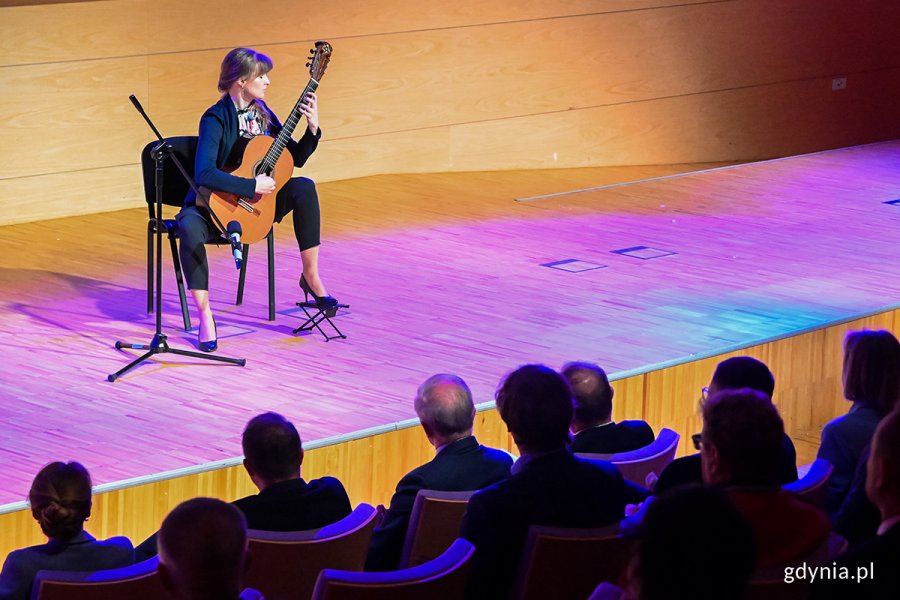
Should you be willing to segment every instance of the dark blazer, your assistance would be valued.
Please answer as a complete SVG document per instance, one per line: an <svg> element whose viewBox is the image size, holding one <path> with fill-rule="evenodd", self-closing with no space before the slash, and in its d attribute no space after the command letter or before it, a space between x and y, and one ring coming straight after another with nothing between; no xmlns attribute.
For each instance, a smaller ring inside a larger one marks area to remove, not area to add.
<svg viewBox="0 0 900 600"><path fill-rule="evenodd" d="M255 190L255 179L231 175L224 170L234 166L235 161L232 155L240 137L237 111L231 98L226 94L200 117L199 136L194 172L197 185L213 190L228 192L245 197L253 197ZM292 156L295 167L302 167L316 148L322 132L320 127L315 136L311 134L307 128L299 141L289 140L286 148ZM275 115L265 104L261 104L270 115L269 135L276 136L282 130L282 125ZM185 202L186 206L194 204L196 199L192 189Z"/></svg>
<svg viewBox="0 0 900 600"><path fill-rule="evenodd" d="M273 484L256 494L232 502L245 515L249 529L268 531L300 531L319 528L337 521L349 515L352 510L349 498L341 482L334 477L324 477L306 482L301 478L293 479ZM157 555L157 532L139 545L136 550L136 558L141 561Z"/></svg>
<svg viewBox="0 0 900 600"><path fill-rule="evenodd" d="M433 460L411 471L400 480L381 525L374 532L366 564L366 571L397 570L415 498L419 490L462 491L479 490L509 476L513 458L503 451L479 445L475 437L471 436L456 441L443 448Z"/></svg>
<svg viewBox="0 0 900 600"><path fill-rule="evenodd" d="M90 571L114 569L131 565L134 561L134 549L129 539L125 537L114 537L104 541L99 541L83 530L68 542L52 539L48 543L16 550L8 555L0 573L0 600L28 600L35 575L41 570L68 571Z"/></svg>
<svg viewBox="0 0 900 600"><path fill-rule="evenodd" d="M575 434L571 449L573 453L591 453L608 454L636 450L648 445L654 441L655 435L652 429L646 422L639 420L627 420L617 423L613 422L603 425L585 429Z"/></svg>
<svg viewBox="0 0 900 600"><path fill-rule="evenodd" d="M653 495L658 495L668 490L682 485L703 482L700 453L675 459L664 468L652 490ZM782 485L796 481L798 477L796 462L796 451L792 441L789 436L785 433L782 444L782 455L778 465L777 484Z"/></svg>
<svg viewBox="0 0 900 600"><path fill-rule="evenodd" d="M259 493L237 500L233 504L242 511L247 519L248 528L269 531L299 531L319 528L337 521L349 515L352 509L347 493L340 481L332 477L323 477L306 482L300 478L285 481L271 485Z"/></svg>
<svg viewBox="0 0 900 600"><path fill-rule="evenodd" d="M851 548L836 559L834 569L838 572L846 567L848 576L861 578L864 568L868 578L861 581L846 579L837 581L821 579L814 583L811 598L816 599L840 599L844 598L882 600L894 600L900 596L900 571L897 567L900 563L900 523L896 523L884 533Z"/></svg>
<svg viewBox="0 0 900 600"><path fill-rule="evenodd" d="M823 429L817 457L828 460L833 466L833 472L827 483L823 504L827 513L834 517L849 491L853 477L865 448L869 445L882 415L877 409L865 402L855 401L847 414L830 421Z"/></svg>
<svg viewBox="0 0 900 600"><path fill-rule="evenodd" d="M475 545L468 598L504 598L509 594L530 525L542 525L562 527L600 527L618 522L623 518L625 503L624 481L618 469L606 461L589 461L574 457L567 449L531 458L523 458L524 462L515 468L512 476L477 493L471 498L459 534Z"/></svg>

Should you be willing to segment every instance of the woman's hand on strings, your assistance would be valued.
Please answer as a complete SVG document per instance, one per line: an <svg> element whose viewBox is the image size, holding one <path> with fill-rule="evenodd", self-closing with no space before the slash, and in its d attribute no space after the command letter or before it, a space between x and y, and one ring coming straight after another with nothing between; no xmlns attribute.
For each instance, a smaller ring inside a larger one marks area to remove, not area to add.
<svg viewBox="0 0 900 600"><path fill-rule="evenodd" d="M311 134L316 135L319 127L319 120L317 102L317 95L313 92L309 92L304 100L300 105L300 112L307 118L308 128Z"/></svg>

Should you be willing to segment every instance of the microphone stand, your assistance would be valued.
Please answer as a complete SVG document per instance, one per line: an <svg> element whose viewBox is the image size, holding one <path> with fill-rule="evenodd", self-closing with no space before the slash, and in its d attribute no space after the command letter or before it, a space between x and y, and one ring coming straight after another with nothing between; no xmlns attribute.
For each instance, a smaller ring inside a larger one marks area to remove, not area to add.
<svg viewBox="0 0 900 600"><path fill-rule="evenodd" d="M167 337L162 331L161 291L162 287L162 230L165 226L162 218L163 180L163 166L166 159L171 159L194 191L199 194L195 183L173 152L171 146L162 136L143 109L135 96L131 95L130 100L161 142L150 151L155 163L155 215L156 255L155 332L150 344L132 344L116 340L115 349L127 348L148 351L106 379L110 382L114 382L121 376L139 364L158 354L168 353L244 366L247 361L243 358L232 358L173 348L168 345Z"/></svg>

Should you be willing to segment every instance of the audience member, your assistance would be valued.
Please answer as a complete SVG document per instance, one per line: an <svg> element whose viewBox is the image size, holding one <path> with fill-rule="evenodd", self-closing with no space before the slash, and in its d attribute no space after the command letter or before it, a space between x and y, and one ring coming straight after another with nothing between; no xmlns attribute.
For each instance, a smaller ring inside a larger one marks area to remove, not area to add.
<svg viewBox="0 0 900 600"><path fill-rule="evenodd" d="M818 456L831 462L834 468L826 488L824 503L826 511L833 516L837 513L849 490L853 476L865 447L869 444L875 429L881 418L892 410L900 396L900 343L889 331L851 331L845 336L842 378L844 397L853 403L848 413L829 422L823 430Z"/></svg>
<svg viewBox="0 0 900 600"><path fill-rule="evenodd" d="M481 489L509 476L512 463L511 455L503 451L479 445L473 434L475 407L470 389L461 378L450 374L438 374L427 379L418 389L413 405L428 441L437 449L435 458L405 475L399 482L380 526L374 531L365 570L397 570L414 501L419 490L464 491Z"/></svg>
<svg viewBox="0 0 900 600"><path fill-rule="evenodd" d="M771 398L775 388L775 379L768 367L763 362L748 356L728 358L717 365L708 387L704 389L702 400L722 390L748 388L762 393ZM679 485L702 482L702 478L700 454L698 453L674 460L663 470L653 488L654 494L659 494ZM777 483L781 485L797 480L796 451L790 437L785 434L782 439L782 451L778 465Z"/></svg>
<svg viewBox="0 0 900 600"><path fill-rule="evenodd" d="M757 391L745 389L721 391L711 397L702 405L703 426L701 446L702 472L706 483L723 487L731 501L753 529L757 550L758 568L781 565L803 558L822 543L830 531L830 523L822 511L779 487L778 466L782 456L783 422L768 396Z"/></svg>
<svg viewBox="0 0 900 600"><path fill-rule="evenodd" d="M28 600L36 573L41 570L68 571L86 571L112 569L130 565L135 561L132 543L126 537L115 537L105 541L98 541L84 530L84 523L91 514L92 504L91 480L88 471L78 462L53 462L42 468L33 481L28 498L32 514L48 539L48 543L13 551L8 555L0 573L0 600Z"/></svg>
<svg viewBox="0 0 900 600"><path fill-rule="evenodd" d="M570 428L574 437L571 447L572 452L606 454L631 451L648 445L656 439L652 428L643 420L627 420L617 423L612 420L612 403L614 391L604 370L595 364L583 362L570 362L563 366L562 373L571 386L574 396L574 414Z"/></svg>
<svg viewBox="0 0 900 600"><path fill-rule="evenodd" d="M725 598L741 598L748 580L754 569L756 555L753 531L721 489L695 484L680 487L662 496L648 508L642 528L637 550L629 567L626 597L632 600L717 600Z"/></svg>
<svg viewBox="0 0 900 600"><path fill-rule="evenodd" d="M897 567L900 563L900 411L895 410L881 421L876 430L871 448L871 455L867 465L866 490L870 499L879 509L881 516L881 524L875 537L852 547L829 566L827 577L820 577L813 598L895 599L900 597L900 572Z"/></svg>
<svg viewBox="0 0 900 600"><path fill-rule="evenodd" d="M250 478L260 491L256 494L235 501L234 505L244 513L249 528L267 531L297 531L320 528L346 517L352 510L349 498L341 482L333 477L324 477L307 482L301 476L301 466L304 454L300 437L294 425L279 413L267 412L252 418L246 425L242 438L244 457L243 464ZM138 546L138 558L146 558L156 554L156 534Z"/></svg>
<svg viewBox="0 0 900 600"><path fill-rule="evenodd" d="M158 571L163 585L175 600L236 600L241 597L242 580L247 568L247 526L245 516L233 506L214 498L194 498L181 504L171 511L163 521L159 534L159 560Z"/></svg>
<svg viewBox="0 0 900 600"><path fill-rule="evenodd" d="M610 462L578 460L569 450L569 428L573 412L572 393L567 381L559 374L544 365L526 365L507 375L496 393L497 408L522 455L513 467L511 476L475 494L470 500L459 534L476 546L468 593L469 597L501 598L508 595L529 527L535 525L570 527L599 527L617 522L622 518L625 504L625 488L622 476Z"/></svg>
<svg viewBox="0 0 900 600"><path fill-rule="evenodd" d="M866 445L852 479L846 496L836 513L832 515L832 522L834 531L842 536L852 545L875 536L881 521L879 510L866 495L866 476L868 463L870 456L870 445Z"/></svg>

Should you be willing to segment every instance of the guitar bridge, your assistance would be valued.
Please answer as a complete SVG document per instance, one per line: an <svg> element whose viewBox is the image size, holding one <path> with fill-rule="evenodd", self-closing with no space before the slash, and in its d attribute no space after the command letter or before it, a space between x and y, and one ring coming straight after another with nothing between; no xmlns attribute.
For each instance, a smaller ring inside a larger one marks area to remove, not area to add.
<svg viewBox="0 0 900 600"><path fill-rule="evenodd" d="M242 198L239 198L237 201L238 206L239 206L252 214L256 213L254 206Z"/></svg>

